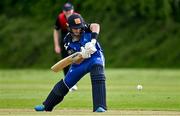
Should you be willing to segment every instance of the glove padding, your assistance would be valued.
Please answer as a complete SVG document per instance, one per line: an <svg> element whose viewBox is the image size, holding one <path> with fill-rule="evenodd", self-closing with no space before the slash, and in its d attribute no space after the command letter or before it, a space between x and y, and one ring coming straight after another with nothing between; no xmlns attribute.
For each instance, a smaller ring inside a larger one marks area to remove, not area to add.
<svg viewBox="0 0 180 116"><path fill-rule="evenodd" d="M86 43L85 46L86 47L81 47L81 54L83 58L90 58L91 56L91 54L95 53L97 50L95 46L96 42L96 40L94 39L92 39L91 42Z"/></svg>
<svg viewBox="0 0 180 116"><path fill-rule="evenodd" d="M82 58L86 58L84 59L89 58L91 57L91 54L83 47L81 47L81 52Z"/></svg>
<svg viewBox="0 0 180 116"><path fill-rule="evenodd" d="M85 50L90 54L92 54L96 52L97 50L95 46L96 42L96 40L94 39L92 39L91 42L86 43L85 46Z"/></svg>

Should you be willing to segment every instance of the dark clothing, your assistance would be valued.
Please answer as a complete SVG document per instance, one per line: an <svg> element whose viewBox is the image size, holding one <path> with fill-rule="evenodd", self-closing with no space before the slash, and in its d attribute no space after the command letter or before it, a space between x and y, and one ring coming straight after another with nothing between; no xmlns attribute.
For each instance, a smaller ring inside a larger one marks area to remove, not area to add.
<svg viewBox="0 0 180 116"><path fill-rule="evenodd" d="M66 50L65 49L63 39L61 39L59 45L60 43L61 53L61 58L64 58L68 56L68 54ZM68 66L63 69L64 75L66 75L70 67L71 66ZM62 32L61 30L61 38L64 38L66 36L67 32Z"/></svg>
<svg viewBox="0 0 180 116"><path fill-rule="evenodd" d="M56 30L60 30L61 28L61 31L66 32L67 32L67 26L68 28L67 21L65 14L63 12L59 14L56 20L55 24L55 28Z"/></svg>
<svg viewBox="0 0 180 116"><path fill-rule="evenodd" d="M68 54L64 47L64 43L63 40L66 35L67 35L68 31L67 20L65 15L63 12L59 14L56 20L54 28L57 30L61 30L61 35L59 43L61 50L61 57L64 58L68 56ZM67 67L63 69L64 73L64 75L66 75L69 69L69 66L67 66Z"/></svg>
<svg viewBox="0 0 180 116"><path fill-rule="evenodd" d="M55 23L55 27L53 27L57 30L61 30L61 35L59 43L61 50L61 57L64 58L68 56L68 54L64 47L64 39L68 32L67 20L64 13L60 13L57 18ZM89 24L85 24L85 30L88 32L90 32L90 25ZM67 66L67 67L63 69L64 73L64 75L66 75L70 67L71 66ZM75 13L73 14L77 14L79 13Z"/></svg>

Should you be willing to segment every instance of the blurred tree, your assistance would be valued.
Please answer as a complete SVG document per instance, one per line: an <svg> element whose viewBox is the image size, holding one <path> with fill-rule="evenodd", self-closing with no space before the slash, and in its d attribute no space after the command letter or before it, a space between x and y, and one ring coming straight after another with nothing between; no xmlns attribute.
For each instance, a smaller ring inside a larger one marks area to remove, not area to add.
<svg viewBox="0 0 180 116"><path fill-rule="evenodd" d="M179 54L180 48L177 43L180 43L180 0L119 0L115 1L105 0L88 0L86 1L78 0L16 0L0 0L0 23L0 34L0 68L43 67L48 67L57 61L57 60L53 52L52 30L54 23L54 21L58 14L61 10L64 3L68 1L73 3L76 11L80 12L87 22L96 22L101 25L100 42L101 42L105 52L107 64L108 67L180 67Z"/></svg>

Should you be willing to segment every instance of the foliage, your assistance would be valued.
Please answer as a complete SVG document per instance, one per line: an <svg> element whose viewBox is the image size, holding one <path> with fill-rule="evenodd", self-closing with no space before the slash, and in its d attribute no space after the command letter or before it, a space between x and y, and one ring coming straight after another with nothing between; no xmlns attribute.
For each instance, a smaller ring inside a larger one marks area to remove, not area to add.
<svg viewBox="0 0 180 116"><path fill-rule="evenodd" d="M74 5L77 12L80 12L88 23L96 22L101 25L101 32L99 39L104 49L105 54L108 67L167 67L178 68L180 67L179 54L180 48L178 44L180 41L180 0L129 0L121 0L115 1L103 0L92 0L84 1L78 0L71 1ZM52 33L53 27L56 17L61 10L62 5L68 1L64 0L30 0L32 1L24 0L1 0L0 5L1 9L0 14L0 24L0 68L23 68L27 67L46 68L48 67L57 61L57 56L53 51L53 40Z"/></svg>

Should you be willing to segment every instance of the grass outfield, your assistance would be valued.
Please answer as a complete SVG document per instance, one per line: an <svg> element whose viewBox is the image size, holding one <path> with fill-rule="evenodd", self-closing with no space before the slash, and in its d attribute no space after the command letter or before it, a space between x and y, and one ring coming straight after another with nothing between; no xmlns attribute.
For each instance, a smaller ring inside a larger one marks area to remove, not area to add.
<svg viewBox="0 0 180 116"><path fill-rule="evenodd" d="M106 69L107 85L107 101L109 112L126 111L141 111L139 110L148 111L156 110L161 111L171 111L180 112L180 70L154 69ZM54 73L49 70L0 70L0 112L11 110L21 109L26 111L27 109L31 111L35 105L40 104L44 100L55 83L63 77L63 74ZM65 97L64 101L55 108L56 112L63 110L71 109L79 111L84 110L90 112L92 108L91 87L89 75L86 75L78 84L79 90L75 92L71 92ZM139 84L143 85L143 90L139 91L135 88Z"/></svg>

